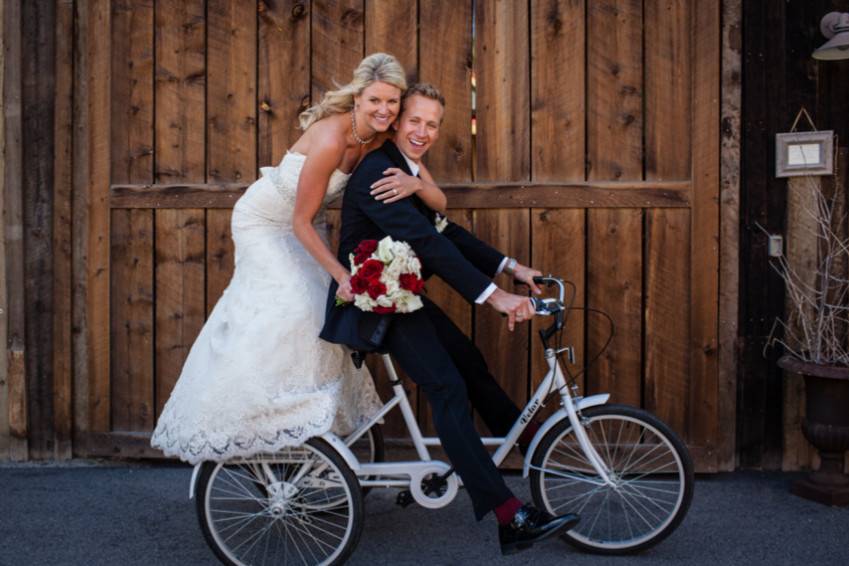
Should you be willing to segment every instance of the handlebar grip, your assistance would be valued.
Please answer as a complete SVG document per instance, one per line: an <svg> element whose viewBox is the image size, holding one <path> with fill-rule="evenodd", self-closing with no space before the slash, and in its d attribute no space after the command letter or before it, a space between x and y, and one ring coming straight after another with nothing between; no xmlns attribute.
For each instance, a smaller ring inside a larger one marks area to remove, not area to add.
<svg viewBox="0 0 849 566"><path fill-rule="evenodd" d="M536 276L534 277L533 278L533 282L537 284L541 284L545 282L546 280L547 279L543 276Z"/></svg>

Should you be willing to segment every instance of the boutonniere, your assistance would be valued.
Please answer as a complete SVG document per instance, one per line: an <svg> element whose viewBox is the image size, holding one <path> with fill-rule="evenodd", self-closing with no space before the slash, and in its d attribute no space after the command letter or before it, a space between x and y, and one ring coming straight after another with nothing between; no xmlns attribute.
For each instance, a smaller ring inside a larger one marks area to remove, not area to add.
<svg viewBox="0 0 849 566"><path fill-rule="evenodd" d="M435 227L437 232L442 233L447 226L448 222L447 216L444 216L439 213L435 213Z"/></svg>

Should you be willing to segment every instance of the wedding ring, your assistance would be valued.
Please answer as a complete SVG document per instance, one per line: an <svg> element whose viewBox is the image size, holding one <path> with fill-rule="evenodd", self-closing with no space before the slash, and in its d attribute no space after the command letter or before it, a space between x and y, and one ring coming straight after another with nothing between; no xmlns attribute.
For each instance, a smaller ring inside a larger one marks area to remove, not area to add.
<svg viewBox="0 0 849 566"><path fill-rule="evenodd" d="M393 189L393 196L397 196L398 195L398 191L397 189Z"/></svg>

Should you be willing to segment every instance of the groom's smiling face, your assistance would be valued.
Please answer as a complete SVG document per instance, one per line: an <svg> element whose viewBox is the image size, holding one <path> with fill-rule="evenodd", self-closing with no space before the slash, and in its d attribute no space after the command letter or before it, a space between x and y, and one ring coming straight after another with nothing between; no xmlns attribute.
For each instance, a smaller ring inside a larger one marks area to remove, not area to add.
<svg viewBox="0 0 849 566"><path fill-rule="evenodd" d="M396 130L394 140L397 147L409 158L414 161L419 161L438 138L440 125L444 110L439 101L415 93L404 101L404 108L398 120L393 126Z"/></svg>

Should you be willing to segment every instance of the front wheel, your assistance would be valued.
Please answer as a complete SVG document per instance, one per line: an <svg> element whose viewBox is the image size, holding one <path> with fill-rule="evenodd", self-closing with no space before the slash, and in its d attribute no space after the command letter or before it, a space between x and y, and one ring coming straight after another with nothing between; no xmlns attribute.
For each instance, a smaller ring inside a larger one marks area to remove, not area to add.
<svg viewBox="0 0 849 566"><path fill-rule="evenodd" d="M581 522L564 536L567 541L584 550L602 554L625 554L640 551L655 545L672 533L686 515L693 496L694 476L692 461L686 446L668 426L650 413L633 407L621 405L607 405L588 409L582 412L584 427L590 441L608 469L612 485L605 484L598 475L580 445L568 417L557 423L544 437L532 456L530 477L533 500L537 506L555 515L571 512L581 515Z"/></svg>
<svg viewBox="0 0 849 566"><path fill-rule="evenodd" d="M201 468L197 491L197 510L201 528L209 545L224 564L239 566L251 564L330 565L342 564L352 553L361 535L363 523L363 498L357 478L339 454L326 441L313 437L302 446L285 448L278 452L218 463L206 461Z"/></svg>

